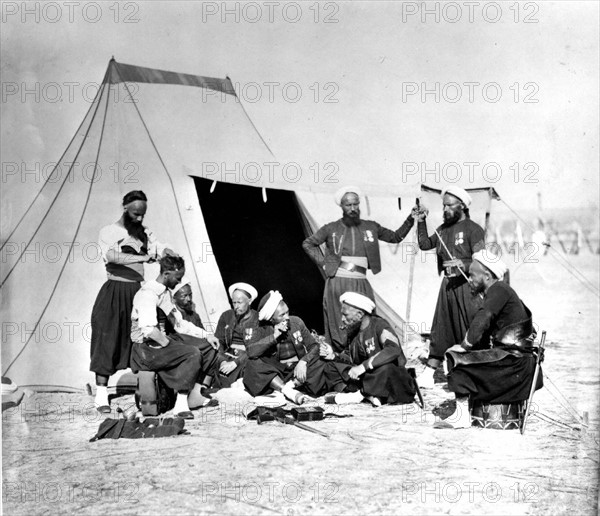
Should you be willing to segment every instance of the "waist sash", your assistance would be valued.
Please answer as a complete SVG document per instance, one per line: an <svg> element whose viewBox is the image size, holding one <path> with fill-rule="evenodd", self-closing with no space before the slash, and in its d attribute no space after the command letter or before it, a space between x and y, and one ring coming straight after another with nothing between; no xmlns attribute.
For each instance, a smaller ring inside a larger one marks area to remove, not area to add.
<svg viewBox="0 0 600 516"><path fill-rule="evenodd" d="M509 325L497 331L493 337L494 346L515 346L521 348L532 348L536 333L533 327L531 313L531 311L523 304L528 317L527 319Z"/></svg>

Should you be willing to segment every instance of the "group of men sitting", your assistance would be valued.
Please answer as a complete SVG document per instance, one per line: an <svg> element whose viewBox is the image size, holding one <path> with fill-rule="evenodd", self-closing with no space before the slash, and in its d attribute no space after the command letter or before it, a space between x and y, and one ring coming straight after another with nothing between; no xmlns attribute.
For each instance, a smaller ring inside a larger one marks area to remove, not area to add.
<svg viewBox="0 0 600 516"><path fill-rule="evenodd" d="M97 297L92 313L91 369L96 375L96 406L100 412L110 412L107 391L108 378L119 369L157 372L167 386L177 392L174 413L183 418L193 418L192 410L211 403L207 389L241 384L253 397L279 391L291 402L301 404L311 397L325 396L326 403L357 403L366 400L375 405L413 402L417 385L405 368L406 360L399 338L390 324L376 314L373 291L366 276L367 271L380 272L379 241L397 243L403 240L417 220L419 247L423 250L436 249L439 272L444 274L432 325L430 351L425 370L418 379L422 388L433 388L433 371L446 359L448 364L448 386L456 395L459 418L454 427L470 427L469 400L499 403L527 400L536 364L531 313L503 278L507 269L499 257L485 251L484 230L470 219L468 207L472 200L466 191L453 185L442 191L444 223L429 236L425 220L429 211L419 202L396 232L360 218L360 194L356 187L344 187L335 194L336 203L342 208L343 219L327 224L303 242L303 248L327 276L323 298L325 335L321 337L310 332L300 317L293 316L279 291L273 289L261 298L255 311L251 306L259 296L255 288L247 283L235 283L228 288L232 308L221 315L214 333L205 329L193 306L191 284L185 277L185 261L143 225L147 200L143 191L130 191L123 199L123 214L117 222L100 230L100 241L108 276ZM160 261L160 273L156 279L142 283L145 263Z"/></svg>
<svg viewBox="0 0 600 516"><path fill-rule="evenodd" d="M211 386L228 387L241 378L247 391L254 397L279 390L290 402L301 404L311 397L326 396L326 403L357 403L366 398L376 407L384 403L411 403L415 395L415 383L405 368L406 359L397 336L388 322L376 315L373 301L360 293L346 292L341 297L342 321L348 332L348 346L339 351L310 332L300 317L292 315L281 294L275 289L263 296L255 311L251 306L258 296L256 289L247 283L236 283L228 288L233 308L220 315L214 334L204 329L193 304L190 282L184 278L185 266L183 257L165 256L160 261L160 274L155 280L147 281L133 298L131 369L157 372L168 387L178 392L173 412L179 417L193 419L192 411L210 403L205 390Z"/></svg>

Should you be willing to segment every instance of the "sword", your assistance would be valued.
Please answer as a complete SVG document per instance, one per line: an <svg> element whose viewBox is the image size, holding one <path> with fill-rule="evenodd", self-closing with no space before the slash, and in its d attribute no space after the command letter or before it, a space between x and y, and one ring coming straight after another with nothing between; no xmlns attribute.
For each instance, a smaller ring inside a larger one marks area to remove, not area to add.
<svg viewBox="0 0 600 516"><path fill-rule="evenodd" d="M539 374L542 359L541 359L543 352L546 336L546 332L545 329L542 333L536 362L536 366L532 384L531 387L529 396L523 421L521 428L521 436L525 433L527 418L528 417L535 390L536 385Z"/></svg>
<svg viewBox="0 0 600 516"><path fill-rule="evenodd" d="M419 400L418 406L422 409L424 409L424 400L417 381L416 375L415 368L407 368L407 371L412 378L413 378L416 390L416 394Z"/></svg>
<svg viewBox="0 0 600 516"><path fill-rule="evenodd" d="M451 260L455 260L455 259L442 238L438 231L434 228L434 232L437 236L444 249L445 249ZM469 279L465 273L461 268L457 266L457 268L468 283Z"/></svg>

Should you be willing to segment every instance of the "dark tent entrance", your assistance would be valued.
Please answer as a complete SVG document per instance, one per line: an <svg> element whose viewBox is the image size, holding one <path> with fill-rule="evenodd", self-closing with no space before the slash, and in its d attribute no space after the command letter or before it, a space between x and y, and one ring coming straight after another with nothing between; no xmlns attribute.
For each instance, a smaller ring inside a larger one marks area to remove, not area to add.
<svg viewBox="0 0 600 516"><path fill-rule="evenodd" d="M307 234L308 226L300 208L295 193L283 190L267 189L267 203L263 202L261 188L219 182L211 194L210 189L213 182L207 179L194 177L198 197L213 252L226 288L233 283L243 281L252 284L259 291L259 298L270 290L279 290L290 308L290 313L300 316L309 328L323 333L322 297L324 286L324 280L318 269L302 249L301 245ZM252 306L257 307L258 301Z"/></svg>

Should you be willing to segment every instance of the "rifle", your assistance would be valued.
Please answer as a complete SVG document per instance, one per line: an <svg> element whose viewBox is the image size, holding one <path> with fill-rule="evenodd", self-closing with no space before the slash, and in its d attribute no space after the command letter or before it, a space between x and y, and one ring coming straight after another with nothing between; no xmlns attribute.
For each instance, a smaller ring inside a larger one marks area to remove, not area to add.
<svg viewBox="0 0 600 516"><path fill-rule="evenodd" d="M525 432L527 420L529 413L534 394L536 389L536 385L540 370L541 364L543 357L544 347L546 336L546 331L544 330L541 336L540 343L536 360L536 365L533 380L531 387L529 396L520 433L522 436Z"/></svg>

